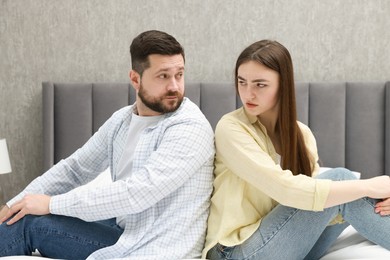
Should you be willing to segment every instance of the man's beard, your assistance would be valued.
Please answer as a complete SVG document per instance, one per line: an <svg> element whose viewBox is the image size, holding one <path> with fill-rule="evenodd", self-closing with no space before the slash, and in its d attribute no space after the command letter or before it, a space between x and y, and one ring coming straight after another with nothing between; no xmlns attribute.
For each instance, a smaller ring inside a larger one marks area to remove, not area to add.
<svg viewBox="0 0 390 260"><path fill-rule="evenodd" d="M183 95L181 94L177 91L170 91L166 92L163 96L159 97L151 97L143 87L142 83L141 82L140 88L138 92L138 95L141 100L144 104L146 106L150 109L156 112L161 113L167 113L176 111L181 104L183 100ZM177 99L169 101L165 105L163 101L167 96L175 96L178 98Z"/></svg>

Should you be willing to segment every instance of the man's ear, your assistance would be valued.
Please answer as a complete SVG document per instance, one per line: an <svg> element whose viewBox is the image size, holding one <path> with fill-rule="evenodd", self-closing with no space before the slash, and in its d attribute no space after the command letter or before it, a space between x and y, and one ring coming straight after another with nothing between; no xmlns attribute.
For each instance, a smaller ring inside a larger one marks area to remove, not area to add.
<svg viewBox="0 0 390 260"><path fill-rule="evenodd" d="M134 70L130 70L129 73L129 77L132 85L135 89L136 90L138 91L141 83L141 77L139 73Z"/></svg>

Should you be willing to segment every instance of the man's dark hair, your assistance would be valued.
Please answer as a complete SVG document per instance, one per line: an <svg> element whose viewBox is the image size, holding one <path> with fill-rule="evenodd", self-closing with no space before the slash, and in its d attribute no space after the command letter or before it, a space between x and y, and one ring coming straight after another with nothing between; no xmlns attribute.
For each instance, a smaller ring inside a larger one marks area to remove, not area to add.
<svg viewBox="0 0 390 260"><path fill-rule="evenodd" d="M132 42L130 46L130 53L131 57L132 69L139 73L142 76L144 70L150 67L149 55L153 54L168 55L174 55L181 54L185 60L184 50L178 41L172 36L164 32L155 30L149 30L151 31L146 31L138 35Z"/></svg>

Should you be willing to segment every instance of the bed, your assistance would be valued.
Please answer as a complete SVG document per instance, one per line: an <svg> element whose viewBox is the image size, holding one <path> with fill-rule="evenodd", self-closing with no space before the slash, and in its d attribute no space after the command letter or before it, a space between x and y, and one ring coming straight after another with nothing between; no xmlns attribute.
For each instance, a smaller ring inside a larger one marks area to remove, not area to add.
<svg viewBox="0 0 390 260"><path fill-rule="evenodd" d="M346 167L358 173L361 178L367 178L390 173L390 82L297 82L296 87L297 109L299 120L308 125L316 137L322 167ZM43 163L45 171L61 159L68 156L85 142L114 111L135 101L135 92L129 83L63 83L43 82ZM186 96L198 105L214 127L222 115L241 106L240 100L235 94L234 84L224 82L216 83L186 83ZM370 242L358 234L352 227L348 227L339 237L322 260L337 259L390 259L390 251ZM99 185L110 179L108 170L88 185ZM10 257L14 259L22 259L25 257Z"/></svg>

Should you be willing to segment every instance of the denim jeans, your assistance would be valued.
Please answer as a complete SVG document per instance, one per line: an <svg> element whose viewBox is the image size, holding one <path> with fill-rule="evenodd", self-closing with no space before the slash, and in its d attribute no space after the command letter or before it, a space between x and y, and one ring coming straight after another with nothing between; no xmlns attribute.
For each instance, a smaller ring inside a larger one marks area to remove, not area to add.
<svg viewBox="0 0 390 260"><path fill-rule="evenodd" d="M264 217L257 231L248 239L241 244L233 247L228 247L218 244L211 249L207 255L208 259L269 259L276 260L281 259L298 260L307 259L311 260L320 258L337 238L342 231L350 224L362 235L369 240L390 250L390 216L383 217L374 212L375 200L367 198L363 198L355 201L326 209L320 212L301 210L280 205L276 206L268 215ZM335 168L322 174L317 177L323 179L342 180L357 179L349 170L341 168ZM327 225L340 213L346 222L341 224Z"/></svg>
<svg viewBox="0 0 390 260"><path fill-rule="evenodd" d="M86 259L90 254L99 249L115 244L123 232L123 229L116 225L115 219L96 222L86 222L77 218L55 215L49 215L39 216L27 215L14 224L9 226L4 223L0 225L0 256L21 255L31 255L36 249L44 256L53 258L70 259Z"/></svg>

